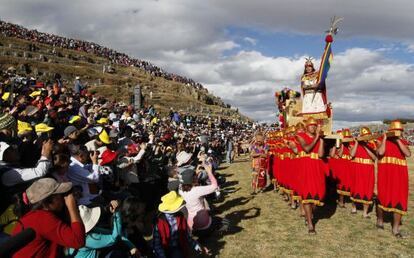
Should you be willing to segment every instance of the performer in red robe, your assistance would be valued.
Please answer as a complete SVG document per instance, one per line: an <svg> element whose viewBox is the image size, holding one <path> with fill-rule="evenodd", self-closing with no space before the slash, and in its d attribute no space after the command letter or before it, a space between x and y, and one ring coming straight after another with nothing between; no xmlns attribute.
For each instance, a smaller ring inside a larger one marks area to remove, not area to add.
<svg viewBox="0 0 414 258"><path fill-rule="evenodd" d="M313 212L315 205L322 206L325 195L325 172L323 167L321 158L324 156L324 143L321 137L321 127L318 125L316 120L311 117L306 122L306 133L296 136L299 142L304 151L302 167L301 193L302 202L304 207L306 220L308 227L308 232L312 234L316 233L313 221Z"/></svg>
<svg viewBox="0 0 414 258"><path fill-rule="evenodd" d="M372 200L374 191L375 179L375 172L374 161L376 160L375 149L375 143L371 142L367 142L361 141L362 142L355 141L351 149L350 154L352 158L351 168L354 174L354 181L353 185L351 189L351 199L353 202L351 214L356 214L357 212L356 204L359 203L363 205L363 215L365 218L369 218L368 211L369 207L373 202ZM360 128L360 136L366 136L371 135L369 128L365 127Z"/></svg>
<svg viewBox="0 0 414 258"><path fill-rule="evenodd" d="M393 234L397 237L402 237L399 227L400 227L402 215L405 215L407 211L408 199L408 189L409 183L408 170L406 158L411 156L411 153L408 147L408 142L400 137L396 137L388 138L386 134L379 141L379 146L377 152L379 157L378 166L378 196L377 219L377 227L383 229L383 213L384 211L393 213L393 224L392 228ZM393 121L389 127L389 131L404 131L400 121Z"/></svg>
<svg viewBox="0 0 414 258"><path fill-rule="evenodd" d="M340 208L345 208L345 197L351 195L351 182L353 182L353 172L351 169L351 159L350 152L349 148L350 146L349 142L343 142L338 149L334 147L335 151L336 161L335 165L333 167L334 172L333 172L335 179L337 183L337 192L339 196L338 204ZM345 129L340 132L345 140L353 137L352 136L349 129Z"/></svg>
<svg viewBox="0 0 414 258"><path fill-rule="evenodd" d="M253 170L254 168L252 184L253 194L255 194L256 190L263 191L266 186L267 182L267 152L266 148L264 144L264 138L262 134L257 134L256 136L255 143L252 147L251 154L253 161Z"/></svg>

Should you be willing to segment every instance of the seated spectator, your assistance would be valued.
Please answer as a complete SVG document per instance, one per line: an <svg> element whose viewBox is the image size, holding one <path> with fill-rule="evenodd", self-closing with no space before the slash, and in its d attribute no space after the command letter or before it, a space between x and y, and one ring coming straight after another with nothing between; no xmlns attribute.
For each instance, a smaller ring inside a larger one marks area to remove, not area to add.
<svg viewBox="0 0 414 258"><path fill-rule="evenodd" d="M158 206L159 214L153 226L153 248L155 257L160 258L166 258L185 257L189 256L191 249L192 249L199 253L209 254L210 251L206 248L201 246L191 237L190 230L186 222L186 220L182 212L185 206L184 200L173 190L161 198L162 203Z"/></svg>
<svg viewBox="0 0 414 258"><path fill-rule="evenodd" d="M101 211L100 207L91 208L81 205L79 207L80 215L85 227L85 231L86 235L85 240L85 246L77 250L71 248L68 253L71 257L84 258L82 257L93 258L97 258L100 250L102 255L105 251L102 249L106 248L108 252L107 256L112 257L111 255L118 257L140 256L138 250L133 243L128 240L123 234L122 225L121 214L118 208L119 206L119 202L114 200L110 202L110 212L113 214L112 219L112 230L96 226L101 216ZM120 249L124 244L128 251Z"/></svg>
<svg viewBox="0 0 414 258"><path fill-rule="evenodd" d="M98 161L98 153L94 152L90 154L87 150L85 146L70 145L70 150L71 154L70 161L71 161L67 175L67 178L72 182L74 186L80 186L82 189L82 197L79 201L80 204L87 205L91 204L92 200L98 196L99 190L98 184L100 180L100 175ZM89 163L89 158L92 162L92 164Z"/></svg>
<svg viewBox="0 0 414 258"><path fill-rule="evenodd" d="M41 258L50 257L63 257L63 247L77 249L85 245L85 229L81 219L79 213L75 199L70 191L72 187L72 183L57 183L53 178L43 178L34 182L26 191L27 198L32 210L22 217L12 233L14 235L27 228L32 228L36 233L35 239L15 253L14 257L37 257ZM66 207L69 215L69 224L65 222L60 216L64 207Z"/></svg>

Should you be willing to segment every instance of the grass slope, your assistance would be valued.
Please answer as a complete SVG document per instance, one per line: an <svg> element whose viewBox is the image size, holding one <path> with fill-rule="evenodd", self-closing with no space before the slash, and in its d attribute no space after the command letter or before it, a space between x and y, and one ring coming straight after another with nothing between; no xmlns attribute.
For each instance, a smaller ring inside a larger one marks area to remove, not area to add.
<svg viewBox="0 0 414 258"><path fill-rule="evenodd" d="M414 194L411 189L409 200L409 214L403 218L402 233L408 236L404 239L396 239L391 233L391 224L387 223L384 230L376 230L375 225L376 220L375 213L371 213L371 219L362 219L362 210L356 215L350 215L350 204L348 203L346 209L336 209L334 204L326 205L319 213L319 217L323 216L316 225L317 235L313 236L308 235L303 219L299 218L297 210L293 210L284 202L279 194L272 191L268 191L254 196L250 195L250 163L247 157L243 157L228 167L223 168L222 173L227 176L227 188L237 191L228 195L223 203L216 205L218 215L228 217L234 226L230 233L222 237L210 239L206 244L220 257L341 257L414 257L414 220L413 216L414 200ZM414 190L414 158L409 158L410 176L410 188Z"/></svg>
<svg viewBox="0 0 414 258"><path fill-rule="evenodd" d="M167 113L170 107L197 115L204 115L209 114L213 117L220 116L224 118L233 118L237 119L248 120L248 118L227 107L221 99L203 90L197 90L190 86L162 78L153 76L147 72L138 68L112 65L115 70L113 74L102 72L103 66L110 64L107 59L88 53L72 50L60 48L55 48L57 55L52 54L53 47L43 44L35 44L39 49L35 52L28 51L28 47L31 42L19 39L0 36L0 68L5 69L11 66L18 67L22 65L27 64L32 71L30 75L38 78L42 80L50 80L55 73L60 73L67 82L66 84L70 87L73 85L75 76L81 76L83 82L87 82L89 86L91 86L90 90L108 98L129 103L133 90L133 86L140 84L147 104L152 104L163 114ZM150 98L150 92L153 92L153 99ZM42 56L43 60L39 57Z"/></svg>

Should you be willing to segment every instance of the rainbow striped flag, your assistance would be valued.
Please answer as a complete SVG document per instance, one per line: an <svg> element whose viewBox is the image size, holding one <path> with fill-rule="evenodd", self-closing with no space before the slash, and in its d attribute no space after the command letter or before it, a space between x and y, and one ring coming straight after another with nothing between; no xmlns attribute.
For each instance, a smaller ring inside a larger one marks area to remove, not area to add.
<svg viewBox="0 0 414 258"><path fill-rule="evenodd" d="M320 67L319 72L319 77L318 75L319 81L320 82L324 82L326 79L328 74L329 68L330 70L330 65L333 59L333 54L331 46L331 42L327 42L325 48L324 53L322 58Z"/></svg>

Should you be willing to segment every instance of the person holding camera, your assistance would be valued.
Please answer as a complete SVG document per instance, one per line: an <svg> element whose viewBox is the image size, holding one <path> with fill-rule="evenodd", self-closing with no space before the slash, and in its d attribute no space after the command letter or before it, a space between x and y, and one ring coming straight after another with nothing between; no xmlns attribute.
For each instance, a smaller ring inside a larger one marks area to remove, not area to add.
<svg viewBox="0 0 414 258"><path fill-rule="evenodd" d="M85 227L85 231L86 235L85 246L77 250L70 248L68 254L69 252L70 257L83 258L94 258L101 254L108 253L107 255L112 257L112 255L119 257L140 257L140 253L133 243L123 236L121 214L119 210L119 202L116 200L112 200L108 206L109 211L112 215L112 230L110 229L104 228L97 226L99 220L101 216L101 208L99 207L89 208L83 205L79 206L80 215Z"/></svg>
<svg viewBox="0 0 414 258"><path fill-rule="evenodd" d="M25 191L26 201L31 207L31 211L23 216L16 225L13 234L14 236L25 229L30 228L36 232L36 238L13 255L17 258L36 257L42 258L49 257L63 257L63 247L69 248L69 247L77 249L85 245L85 229L79 213L75 198L71 192L72 187L72 183L59 183L55 180L51 178L43 178L36 181ZM60 216L65 208L69 215L69 223L66 223Z"/></svg>

